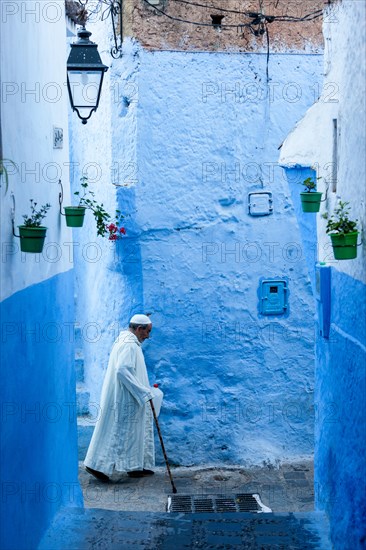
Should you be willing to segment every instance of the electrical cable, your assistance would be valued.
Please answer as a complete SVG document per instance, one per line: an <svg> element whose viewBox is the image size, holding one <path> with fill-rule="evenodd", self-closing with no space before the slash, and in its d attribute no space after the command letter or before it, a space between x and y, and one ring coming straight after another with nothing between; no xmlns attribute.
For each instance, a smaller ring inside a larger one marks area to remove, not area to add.
<svg viewBox="0 0 366 550"><path fill-rule="evenodd" d="M323 10L317 10L315 11L310 13L300 18L284 15L286 16L273 16L275 20L283 22L306 22L321 17L323 14Z"/></svg>
<svg viewBox="0 0 366 550"><path fill-rule="evenodd" d="M247 12L230 9L213 6L214 5L201 4L187 0L170 0L177 3L179 3L186 4L191 6L200 7L207 9L219 11L229 13L239 14L242 15L247 15Z"/></svg>
<svg viewBox="0 0 366 550"><path fill-rule="evenodd" d="M263 0L259 0L259 12L243 12L226 8L222 8L211 5L202 4L188 0L170 0L174 2L191 6L227 13L234 13L251 19L251 23L229 24L220 24L219 28L237 28L238 31L244 27L248 28L256 36L266 34L267 53L266 58L266 74L267 82L269 82L270 39L269 34L268 25L274 21L291 23L302 22L308 22L321 17L324 11L321 9L311 12L302 17L297 17L286 15L279 16L271 15L265 15L263 12ZM144 0L145 3L158 12L171 20L199 26L213 27L213 23L208 23L193 21L173 16L168 14L163 10L151 4L148 0ZM258 30L253 28L253 26L258 26ZM279 5L277 0L275 7Z"/></svg>
<svg viewBox="0 0 366 550"><path fill-rule="evenodd" d="M269 23L275 21L275 20L285 22L296 22L309 21L322 16L324 10L320 9L309 13L302 17L298 17L286 15L279 16L271 15L264 15L262 11L258 12L249 12L241 11L204 4L187 0L171 0L172 2L184 4L196 7L241 15L254 19L258 18L267 20ZM164 11L150 3L149 0L144 0L149 6L169 18L188 23L195 24L204 25L204 23L195 22L173 17L168 14ZM223 27L235 27L238 25L220 25ZM263 4L263 0L260 0L261 11Z"/></svg>
<svg viewBox="0 0 366 550"><path fill-rule="evenodd" d="M269 81L269 67L270 49L270 40L268 26L269 25L265 24L265 31L267 43L267 47L266 66L266 74L267 84Z"/></svg>
<svg viewBox="0 0 366 550"><path fill-rule="evenodd" d="M148 0L144 0L144 2L157 11L168 18L175 21L186 23L199 26L205 26L212 27L212 23L197 22L175 17L168 14L164 11L151 4ZM222 24L221 23L220 28L232 28L245 27L249 27L252 25L249 23L243 23L241 24Z"/></svg>
<svg viewBox="0 0 366 550"><path fill-rule="evenodd" d="M306 22L311 21L322 16L323 10L321 9L311 12L302 17L298 17L286 15L274 16L276 15L265 15L263 12L263 0L259 0L260 12L250 12L218 7L213 5L203 4L188 0L171 0L172 2L179 3L201 8L244 16L253 20L249 23L231 24L221 24L220 28L232 28L249 27L252 31L252 24L257 25L265 21L271 24L273 21L284 22ZM188 20L170 15L163 10L150 3L149 0L143 0L147 5L171 20L199 26L207 26L212 27L212 23L207 23ZM114 0L97 0L97 4L93 11L89 9L91 14L95 14L100 8L102 4L108 6L103 12L103 20L106 12L115 10ZM90 0L78 0L79 4L86 9Z"/></svg>

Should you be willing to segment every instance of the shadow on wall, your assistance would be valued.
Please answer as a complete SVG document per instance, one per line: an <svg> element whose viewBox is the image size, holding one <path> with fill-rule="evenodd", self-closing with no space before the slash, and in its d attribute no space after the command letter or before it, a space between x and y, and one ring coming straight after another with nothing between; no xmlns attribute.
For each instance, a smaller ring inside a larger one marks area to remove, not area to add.
<svg viewBox="0 0 366 550"><path fill-rule="evenodd" d="M123 311L123 321L127 322L134 313L140 312L144 312L143 295L143 280L142 263L141 242L140 242L142 230L136 221L136 192L134 187L125 187L118 190L117 196L118 208L122 213L126 213L125 224L127 234L126 237L117 243L118 248L115 266L115 270L124 276L127 287L127 301L121 309L121 314ZM128 306L128 300L130 300L130 304Z"/></svg>

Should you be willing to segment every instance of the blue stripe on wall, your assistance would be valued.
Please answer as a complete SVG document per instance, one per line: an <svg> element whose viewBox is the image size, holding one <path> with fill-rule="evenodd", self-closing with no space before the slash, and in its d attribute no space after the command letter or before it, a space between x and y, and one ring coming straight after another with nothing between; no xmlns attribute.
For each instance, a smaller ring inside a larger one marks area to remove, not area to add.
<svg viewBox="0 0 366 550"><path fill-rule="evenodd" d="M365 414L366 410L365 372L366 356L366 305L365 301L366 291L365 285L349 276L332 268L331 308L331 329L329 341L318 337L317 350L316 383L316 401L317 407L316 426L315 477L316 505L318 509L326 510L330 519L333 544L336 549L352 548L353 550L364 548L365 538L364 527L366 523L366 471L364 445L366 434Z"/></svg>
<svg viewBox="0 0 366 550"><path fill-rule="evenodd" d="M60 506L82 506L82 498L77 476L77 445L74 360L74 342L73 271L68 271L17 293L0 304L2 341L1 354L1 466L2 511L1 522L1 550L27 550L34 548Z"/></svg>

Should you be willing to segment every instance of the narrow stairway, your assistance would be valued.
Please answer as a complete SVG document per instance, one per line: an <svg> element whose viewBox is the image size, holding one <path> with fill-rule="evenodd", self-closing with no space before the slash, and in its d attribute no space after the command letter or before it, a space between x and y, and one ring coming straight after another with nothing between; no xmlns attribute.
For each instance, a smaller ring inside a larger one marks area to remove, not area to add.
<svg viewBox="0 0 366 550"><path fill-rule="evenodd" d="M325 516L319 512L301 513L264 513L182 514L139 512L117 512L108 510L68 508L61 511L39 545L39 550L134 550L138 549L153 550L208 549L277 550L308 550L312 549L331 550L328 533L328 526Z"/></svg>

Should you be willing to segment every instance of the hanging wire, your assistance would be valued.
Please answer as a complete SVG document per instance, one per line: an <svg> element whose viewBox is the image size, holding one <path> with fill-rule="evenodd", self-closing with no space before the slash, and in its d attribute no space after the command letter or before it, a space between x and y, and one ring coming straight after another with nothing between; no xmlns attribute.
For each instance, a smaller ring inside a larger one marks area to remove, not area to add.
<svg viewBox="0 0 366 550"><path fill-rule="evenodd" d="M268 15L264 14L263 0L259 0L259 12L245 12L201 3L188 0L170 0L173 2L206 9L204 10L218 11L226 13L234 13L251 19L251 22L236 24L221 24L219 28L236 28L238 32L239 29L248 28L254 36L266 35L266 44L267 48L266 61L266 77L268 83L269 81L270 39L268 25L274 21L279 22L297 23L298 22L308 22L323 16L323 10L319 9L300 17L285 15L275 16L277 15ZM144 0L145 3L158 12L171 20L199 26L213 27L212 23L199 22L193 21L170 15L163 10L150 3L149 0ZM277 0L275 6L276 9L280 0Z"/></svg>
<svg viewBox="0 0 366 550"><path fill-rule="evenodd" d="M267 23L278 22L306 22L311 21L322 16L323 10L321 9L311 12L302 17L298 17L286 15L275 16L263 14L263 0L259 0L259 12L250 12L220 7L210 4L205 4L188 0L169 0L173 2L201 8L226 13L236 14L250 19L251 21L245 22L238 24L221 24L220 28L236 28L237 30L247 28L255 35L267 34L268 39L268 32ZM86 19L102 10L102 14L101 19L105 21L108 17L112 18L115 46L112 50L112 57L119 57L121 53L121 45L117 45L117 38L114 18L122 16L122 0L96 0L97 4L93 7L89 5L89 0L77 0L81 7L80 16ZM148 6L167 18L173 21L199 26L212 27L212 22L195 21L170 15L165 11L150 3L150 0L143 0ZM252 27L260 27L258 32ZM275 7L279 4L277 0ZM121 34L121 43L123 38ZM101 8L104 4L105 8ZM122 24L120 19L120 26Z"/></svg>
<svg viewBox="0 0 366 550"><path fill-rule="evenodd" d="M282 16L273 16L275 21L288 22L305 22L313 20L322 17L323 13L323 12L322 8L321 10L317 10L306 15L300 18L299 17L289 16L288 15Z"/></svg>
<svg viewBox="0 0 366 550"><path fill-rule="evenodd" d="M151 4L148 0L144 0L144 2L157 11L171 20L190 24L200 26L205 26L212 27L212 23L207 23L188 20L172 16L168 14L164 11ZM246 23L244 24L221 24L220 27L223 28L238 28L238 26L243 27L250 27L250 23Z"/></svg>
<svg viewBox="0 0 366 550"><path fill-rule="evenodd" d="M224 24L220 23L219 27L229 29L234 28L244 36L244 29L247 28L256 37L266 34L266 79L268 84L269 78L270 38L268 25L274 21L288 23L308 22L316 19L322 17L323 13L322 9L315 10L301 17L297 17L288 15L268 15L264 13L264 4L263 0L258 0L258 12L246 11L241 11L233 9L219 7L208 3L204 4L190 0L170 0L171 2L218 12L239 15L248 19L250 21L234 24ZM95 0L96 4L92 7L89 3L89 0L78 0L80 8L78 15L80 23L84 25L91 16L101 11L101 20L104 21L110 17L112 22L113 36L115 45L111 49L111 56L115 59L122 57L123 30L122 7L123 0ZM197 26L202 27L218 28L212 22L194 21L187 19L170 15L165 11L150 3L150 0L144 0L145 4L170 20ZM119 27L119 37L117 33L116 19L118 19ZM276 0L274 7L278 8L279 0Z"/></svg>
<svg viewBox="0 0 366 550"><path fill-rule="evenodd" d="M194 2L189 0L169 0L172 2L179 3L201 8L236 14L248 17L257 20L264 19L270 23L274 21L291 22L306 22L320 17L324 14L322 9L311 12L302 17L298 17L286 15L279 16L263 14L263 0L260 0L260 12L247 12L214 6L215 5L202 4L198 2ZM175 17L170 15L163 10L150 3L149 0L145 0L143 1L158 12L170 19L190 24L206 26L212 26L212 23L204 23ZM230 25L221 25L221 27L238 27L238 25ZM248 26L254 24L252 23L242 24L239 26Z"/></svg>
<svg viewBox="0 0 366 550"><path fill-rule="evenodd" d="M196 3L197 2L192 2L188 0L171 0L171 1L188 5L196 7L201 7L207 9L219 11L229 13L239 14L242 15L246 15L251 12L246 12L225 8L223 8L211 5ZM154 8L156 6L150 5Z"/></svg>
<svg viewBox="0 0 366 550"><path fill-rule="evenodd" d="M265 24L265 30L267 45L266 67L266 74L267 84L269 81L269 67L270 49L270 40L268 26L269 25Z"/></svg>
<svg viewBox="0 0 366 550"><path fill-rule="evenodd" d="M295 23L300 22L308 22L316 19L322 17L323 13L322 9L315 10L301 17L297 17L288 15L266 15L264 12L263 0L258 0L259 8L259 12L245 11L241 11L233 9L219 7L211 4L204 4L190 0L169 0L172 2L223 13L236 14L249 19L250 21L237 24L220 24L220 28L236 28L238 33L240 29L242 33L244 28L248 28L251 33L256 36L266 35L267 56L266 67L266 74L267 82L269 82L270 39L268 25L274 21L279 22ZM122 0L98 0L94 9L90 9L89 0L77 0L81 6L80 15L87 18L101 10L102 11L101 20L105 20L111 16L115 45L111 51L112 57L116 58L121 57L123 37L122 30ZM144 0L145 4L170 20L202 27L213 27L212 22L194 21L187 19L170 15L165 11L150 3L150 0ZM120 45L118 43L115 20L119 16L120 34ZM276 9L280 0L276 0L275 7ZM89 7L89 13L86 11Z"/></svg>

